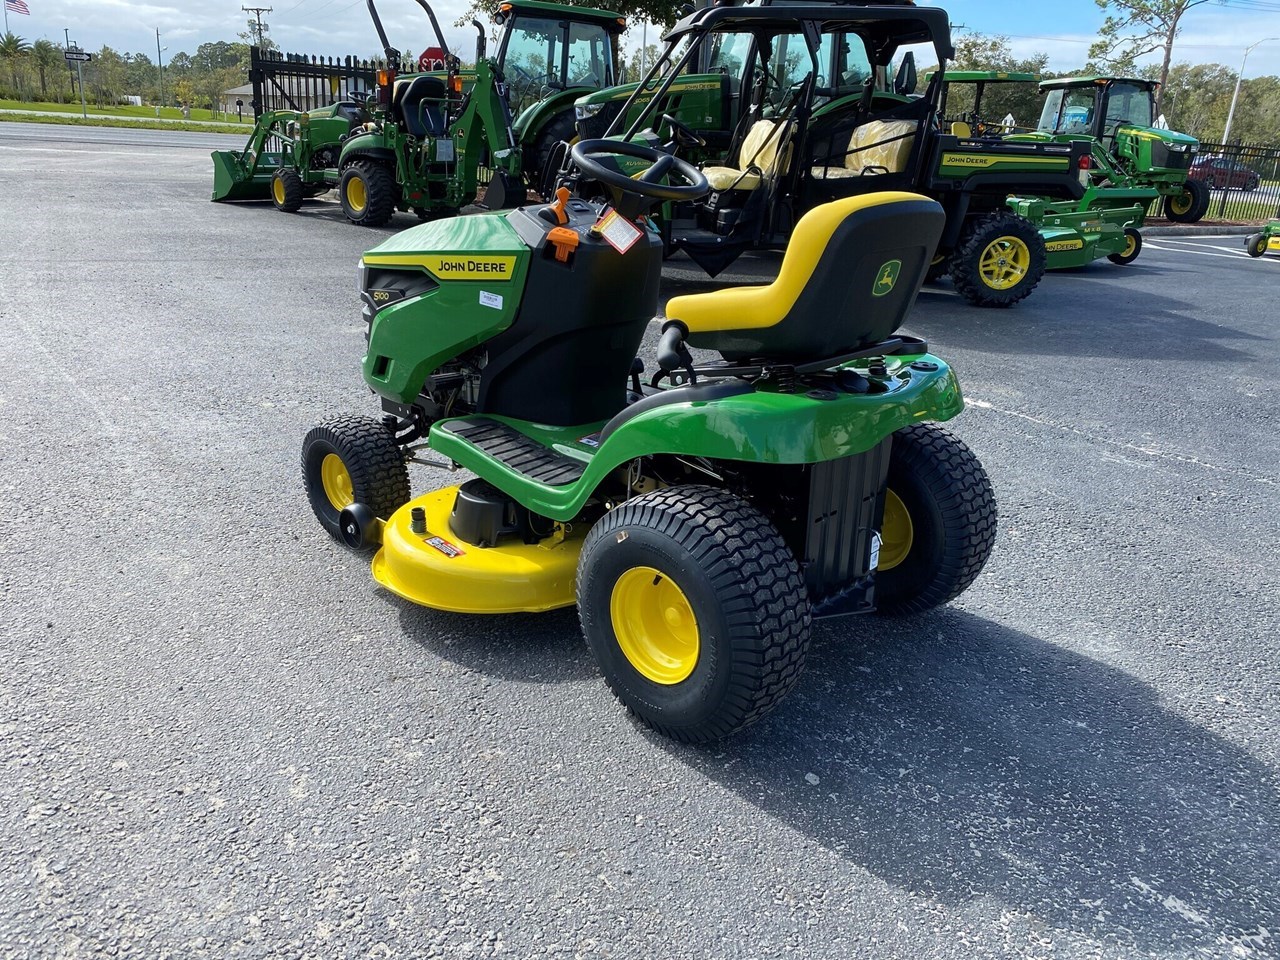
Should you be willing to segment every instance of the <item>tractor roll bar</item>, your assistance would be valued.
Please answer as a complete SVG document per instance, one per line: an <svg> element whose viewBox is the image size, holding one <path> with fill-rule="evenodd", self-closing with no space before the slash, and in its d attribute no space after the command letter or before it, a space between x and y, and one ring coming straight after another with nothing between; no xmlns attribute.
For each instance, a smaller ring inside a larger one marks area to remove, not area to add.
<svg viewBox="0 0 1280 960"><path fill-rule="evenodd" d="M400 59L400 51L391 46L388 39L373 0L365 0L389 65L398 68ZM432 8L425 0L415 0L428 15L434 31L438 45L443 53L446 65L454 61Z"/></svg>

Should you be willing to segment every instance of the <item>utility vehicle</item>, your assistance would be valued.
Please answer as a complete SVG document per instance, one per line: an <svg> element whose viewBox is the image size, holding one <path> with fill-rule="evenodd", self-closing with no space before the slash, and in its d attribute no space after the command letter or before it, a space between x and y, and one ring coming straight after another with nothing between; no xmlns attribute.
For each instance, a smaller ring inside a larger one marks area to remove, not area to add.
<svg viewBox="0 0 1280 960"><path fill-rule="evenodd" d="M479 22L475 69L462 73L427 0L417 0L429 16L445 71L396 73L402 54L390 44L373 0L366 1L389 66L377 72L376 94L369 105L346 102L310 112L279 111L261 115L244 151L216 151L214 200L271 199L281 211L295 212L306 198L337 186L344 212L352 222L375 227L388 221L396 209L416 211L421 218L452 214L475 200L483 168L491 172L483 203L491 208L506 208L526 201L527 188L557 142L573 135L573 102L585 92L613 83L617 41L626 20L608 11L528 0L507 0L495 15L504 28L496 58L486 58L484 31Z"/></svg>
<svg viewBox="0 0 1280 960"><path fill-rule="evenodd" d="M690 13L665 36L665 50L604 131L608 137L659 143L656 127L671 128L673 148L692 156L708 146L705 137L673 114L660 114L678 80L705 51L743 50L736 85L723 78L732 132L728 148L717 151L721 163L703 165L713 190L708 197L665 205L659 216L669 250L681 249L713 276L750 247L782 249L800 217L809 209L834 199L887 190L911 190L937 199L948 219L936 254L966 298L979 305L1008 306L1030 294L1045 270L1046 251L1036 227L1005 206L1011 192L1070 201L1083 196L1079 161L1089 153L1087 143L1037 144L965 139L939 129L936 120L942 82L936 77L918 97L913 61L906 59L894 79L895 94L877 89L877 78L888 76L893 59L906 45L930 43L941 63L954 55L946 11L911 5L786 5L758 7L712 7ZM828 85L833 76L861 76L859 92L850 95Z"/></svg>
<svg viewBox="0 0 1280 960"><path fill-rule="evenodd" d="M364 254L359 272L368 337L362 375L382 403L383 418L341 416L319 423L303 440L302 475L312 508L324 528L353 548L376 548L371 574L385 589L417 604L472 615L540 611L577 605L587 642L611 690L642 723L682 741L726 737L771 709L797 681L815 618L866 612L914 614L947 602L973 583L990 552L997 522L991 484L972 451L937 423L959 415L964 405L954 372L921 341L898 332L914 301L946 219L936 201L905 192L867 193L816 206L799 219L776 281L769 285L676 297L667 303L652 376L636 353L657 310L664 244L647 215L662 202L696 200L710 189L705 175L686 161L640 143L594 139L573 145L569 180L551 204L417 225ZM474 480L412 496L407 467L429 451L476 474ZM636 178L618 171L619 156L644 163ZM711 350L718 358L696 363L689 347Z"/></svg>
<svg viewBox="0 0 1280 960"><path fill-rule="evenodd" d="M1037 131L1009 138L1028 142L1071 142L1085 138L1093 144L1091 176L1094 183L1124 188L1151 188L1165 198L1165 215L1171 220L1188 224L1199 221L1208 210L1210 195L1205 183L1187 176L1199 150L1199 142L1191 136L1154 126L1154 95L1159 86L1157 81L1135 78L1089 76L1041 81L1040 90L1046 97Z"/></svg>

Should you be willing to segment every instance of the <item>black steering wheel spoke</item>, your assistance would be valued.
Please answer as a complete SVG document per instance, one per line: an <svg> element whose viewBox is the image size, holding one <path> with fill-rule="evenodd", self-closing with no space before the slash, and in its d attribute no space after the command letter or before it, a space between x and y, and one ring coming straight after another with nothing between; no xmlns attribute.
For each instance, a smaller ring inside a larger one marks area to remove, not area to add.
<svg viewBox="0 0 1280 960"><path fill-rule="evenodd" d="M710 188L706 177L693 165L671 154L642 144L612 139L580 140L572 146L570 156L582 179L600 182L611 194L613 205L624 215L639 216L652 207L655 201L691 201L706 195ZM632 177L604 159L626 157L650 162L649 167Z"/></svg>

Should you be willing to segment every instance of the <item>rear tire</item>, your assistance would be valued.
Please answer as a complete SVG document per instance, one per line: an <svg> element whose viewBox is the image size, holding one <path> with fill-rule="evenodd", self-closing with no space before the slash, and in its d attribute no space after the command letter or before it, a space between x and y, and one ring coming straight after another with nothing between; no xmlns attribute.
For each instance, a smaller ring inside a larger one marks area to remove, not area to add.
<svg viewBox="0 0 1280 960"><path fill-rule="evenodd" d="M1208 187L1203 181L1188 179L1185 184L1183 192L1166 198L1165 205L1165 215L1171 221L1181 223L1194 223L1200 221L1207 212L1211 201L1211 195Z"/></svg>
<svg viewBox="0 0 1280 960"><path fill-rule="evenodd" d="M633 498L606 514L589 532L578 565L577 596L582 627L590 649L611 691L640 722L677 741L702 742L728 737L765 714L790 690L801 673L810 638L810 607L799 564L777 530L755 506L723 490L698 484L661 489Z"/></svg>
<svg viewBox="0 0 1280 960"><path fill-rule="evenodd" d="M1048 260L1043 237L1031 222L1011 212L1002 211L983 216L969 229L950 259L952 279L957 290L966 300L977 306L1007 308L1029 296L1043 277Z"/></svg>
<svg viewBox="0 0 1280 960"><path fill-rule="evenodd" d="M410 499L410 488L407 464L391 433L382 422L368 417L345 415L327 419L308 432L304 440L302 452L302 475L309 502L319 522L335 539L342 540L338 519L342 509L356 503L365 504L377 518L386 519Z"/></svg>
<svg viewBox="0 0 1280 960"><path fill-rule="evenodd" d="M1141 235L1137 229L1127 226L1124 230L1124 234L1128 242L1126 249L1118 253L1108 255L1108 260L1117 265L1127 265L1137 259L1141 252L1143 243Z"/></svg>
<svg viewBox="0 0 1280 960"><path fill-rule="evenodd" d="M1250 257L1257 258L1262 257L1267 251L1269 244L1269 238L1264 234L1259 233L1249 237L1246 242L1246 248Z"/></svg>
<svg viewBox="0 0 1280 960"><path fill-rule="evenodd" d="M300 207L303 201L305 192L305 185L297 172L289 168L281 168L276 171L272 178L272 200L277 209L283 212L290 213L296 212Z"/></svg>
<svg viewBox="0 0 1280 960"><path fill-rule="evenodd" d="M339 197L346 217L353 223L363 226L375 227L385 225L394 214L398 197L398 190L395 180L387 167L375 162L361 159L351 162L342 173L339 185Z"/></svg>
<svg viewBox="0 0 1280 960"><path fill-rule="evenodd" d="M979 574L991 553L997 530L997 509L991 482L977 457L959 438L936 423L918 423L894 432L887 481L886 514L882 529L880 566L876 574L876 599L878 612L887 615L916 614L949 602L969 587ZM905 512L905 520L895 512Z"/></svg>

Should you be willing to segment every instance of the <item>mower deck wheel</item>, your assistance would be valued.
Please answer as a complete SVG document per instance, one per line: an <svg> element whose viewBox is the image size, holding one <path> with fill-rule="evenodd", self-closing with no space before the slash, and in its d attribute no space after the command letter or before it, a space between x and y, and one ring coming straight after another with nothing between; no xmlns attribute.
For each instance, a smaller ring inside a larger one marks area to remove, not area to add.
<svg viewBox="0 0 1280 960"><path fill-rule="evenodd" d="M339 518L343 509L354 504L364 504L379 518L386 519L410 499L410 484L404 455L383 423L372 418L346 415L329 418L312 429L304 439L302 454L302 474L308 499L318 520L335 539L342 540Z"/></svg>
<svg viewBox="0 0 1280 960"><path fill-rule="evenodd" d="M893 433L881 535L882 541L876 579L877 612L888 615L916 614L946 603L964 591L979 574L989 556L996 535L997 510L991 483L979 460L963 442L938 424L920 422Z"/></svg>
<svg viewBox="0 0 1280 960"><path fill-rule="evenodd" d="M700 484L663 488L632 498L609 512L589 531L578 564L577 599L584 635L609 688L639 721L675 740L703 742L724 738L759 718L778 703L799 677L810 639L810 612L804 581L796 559L772 523L752 504L723 490Z"/></svg>
<svg viewBox="0 0 1280 960"><path fill-rule="evenodd" d="M1165 203L1165 214L1169 220L1179 223L1195 223L1200 221L1207 212L1211 201L1211 194L1208 186L1201 180L1188 179L1182 192L1167 197Z"/></svg>
<svg viewBox="0 0 1280 960"><path fill-rule="evenodd" d="M297 172L289 168L280 168L274 173L271 184L272 198L274 204L278 210L289 213L296 212L300 207L304 199L305 187Z"/></svg>
<svg viewBox="0 0 1280 960"><path fill-rule="evenodd" d="M957 291L975 306L1008 308L1031 294L1042 278L1046 268L1047 256L1043 237L1031 222L1009 211L1002 211L985 215L970 227L950 259L952 279Z"/></svg>
<svg viewBox="0 0 1280 960"><path fill-rule="evenodd" d="M1127 265L1137 259L1141 252L1143 243L1141 235L1137 229L1130 227L1125 227L1124 232L1126 240L1126 247L1122 251L1108 255L1108 260L1117 265Z"/></svg>
<svg viewBox="0 0 1280 960"><path fill-rule="evenodd" d="M350 221L358 225L374 227L385 225L391 218L395 211L397 196L396 183L390 171L384 165L368 160L354 160L342 173L339 185L339 198L345 214Z"/></svg>
<svg viewBox="0 0 1280 960"><path fill-rule="evenodd" d="M1246 248L1249 255L1254 258L1262 257L1268 251L1269 239L1265 234L1259 233L1249 237L1246 242Z"/></svg>

